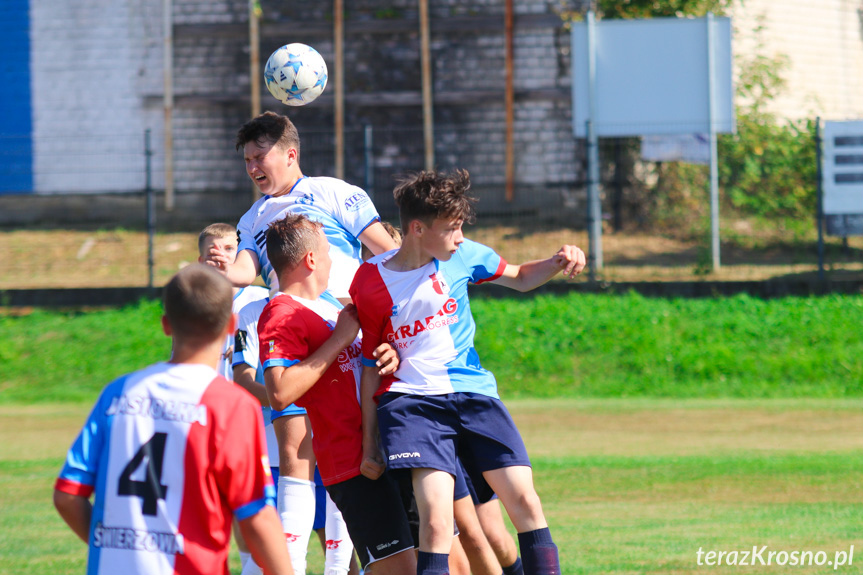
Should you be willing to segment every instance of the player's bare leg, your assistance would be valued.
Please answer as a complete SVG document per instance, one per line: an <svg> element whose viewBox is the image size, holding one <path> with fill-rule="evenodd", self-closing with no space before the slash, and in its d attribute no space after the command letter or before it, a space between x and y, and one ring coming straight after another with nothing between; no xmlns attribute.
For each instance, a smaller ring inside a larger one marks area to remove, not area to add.
<svg viewBox="0 0 863 575"><path fill-rule="evenodd" d="M560 575L560 568L557 548L553 542L542 510L541 503L533 484L531 467L525 466L512 466L484 472L485 479L500 499L518 533L525 573L529 575Z"/></svg>
<svg viewBox="0 0 863 575"><path fill-rule="evenodd" d="M279 514L294 569L298 573L305 573L308 544L314 521L315 509L315 491L314 476L315 458L312 448L310 425L306 415L287 415L274 420L273 424L280 450L279 483L277 487L279 494Z"/></svg>
<svg viewBox="0 0 863 575"><path fill-rule="evenodd" d="M432 575L443 574L448 571L448 555L452 546L454 529L453 510L454 476L446 472L427 468L412 469L412 481L420 519L418 564L417 573L421 575Z"/></svg>
<svg viewBox="0 0 863 575"><path fill-rule="evenodd" d="M448 561L449 565L449 575L471 575L471 568L469 560L460 541L459 536L455 536L453 539Z"/></svg>
<svg viewBox="0 0 863 575"><path fill-rule="evenodd" d="M466 496L454 502L454 518L459 531L457 539L467 557L472 575L501 575L501 567L493 550L483 531L471 496Z"/></svg>
<svg viewBox="0 0 863 575"><path fill-rule="evenodd" d="M523 573L517 547L513 538L504 523L499 500L495 498L485 503L475 505L477 515L483 530L503 570L504 575L519 575Z"/></svg>

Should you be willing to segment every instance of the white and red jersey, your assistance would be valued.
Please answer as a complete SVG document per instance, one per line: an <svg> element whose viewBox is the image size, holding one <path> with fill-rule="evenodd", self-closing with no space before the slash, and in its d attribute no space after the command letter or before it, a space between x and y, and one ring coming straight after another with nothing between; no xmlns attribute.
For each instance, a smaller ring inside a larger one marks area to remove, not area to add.
<svg viewBox="0 0 863 575"><path fill-rule="evenodd" d="M234 294L232 305L232 313L237 314L248 304L255 301L268 298L269 294L268 289L258 286L248 286L240 289ZM217 370L226 379L233 380L232 359L234 348L234 336L226 336L226 340Z"/></svg>
<svg viewBox="0 0 863 575"><path fill-rule="evenodd" d="M232 515L243 520L274 504L275 492L265 449L260 410L252 396L205 365L159 363L116 380L105 388L71 450L54 488L67 493L88 497L95 491L89 539L88 574L228 574L228 556Z"/></svg>
<svg viewBox="0 0 863 575"><path fill-rule="evenodd" d="M359 383L361 345L359 337L343 351L313 387L294 403L306 409L313 432L312 442L323 484L327 486L358 476L362 455L362 419L359 402ZM306 359L328 340L336 323L339 311L338 302L320 299L312 301L285 294L278 294L265 308L258 323L261 362L264 369L276 366L289 367Z"/></svg>
<svg viewBox="0 0 863 575"><path fill-rule="evenodd" d="M266 250L266 233L271 222L284 218L288 213L304 214L312 220L321 222L330 246L329 253L333 262L327 290L336 298L347 297L349 287L354 274L361 262L361 244L358 237L372 223L379 220L379 215L367 193L362 189L335 178L321 177L302 177L287 194L279 197L265 196L253 204L240 220L238 226L239 242L238 251L249 250L256 254L260 264L262 278L273 295L279 290L278 278L270 263Z"/></svg>
<svg viewBox="0 0 863 575"><path fill-rule="evenodd" d="M434 260L419 269L403 272L389 270L383 265L398 252L393 251L374 257L360 267L351 286L350 295L358 310L363 336L363 364L371 366L376 365L372 352L380 343L389 342L398 352L400 359L399 367L394 374L384 377L376 395L389 391L419 395L437 395L458 392L472 392L498 398L496 382L493 375L481 366L474 344L475 324L470 309L467 290L468 283L480 283L501 277L507 262L490 248L466 239L448 262Z"/></svg>

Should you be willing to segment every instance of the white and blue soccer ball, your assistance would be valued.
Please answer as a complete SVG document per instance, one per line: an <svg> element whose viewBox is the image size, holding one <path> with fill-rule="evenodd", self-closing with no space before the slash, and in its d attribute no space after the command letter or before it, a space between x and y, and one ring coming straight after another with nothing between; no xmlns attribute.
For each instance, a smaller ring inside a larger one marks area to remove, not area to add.
<svg viewBox="0 0 863 575"><path fill-rule="evenodd" d="M328 76L327 67L323 58L313 47L300 43L291 43L277 49L269 58L266 65L264 75L267 88L276 99L289 106L300 106L310 103L320 95L326 87Z"/></svg>

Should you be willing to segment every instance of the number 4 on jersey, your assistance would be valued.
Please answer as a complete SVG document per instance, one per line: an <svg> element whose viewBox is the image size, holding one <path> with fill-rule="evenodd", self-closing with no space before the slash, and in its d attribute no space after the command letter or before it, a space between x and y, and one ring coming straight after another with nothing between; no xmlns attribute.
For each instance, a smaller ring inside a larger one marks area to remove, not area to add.
<svg viewBox="0 0 863 575"><path fill-rule="evenodd" d="M120 475L117 492L119 496L133 496L142 498L142 510L143 514L152 516L156 514L157 501L166 498L168 486L161 484L161 478L167 433L155 433L152 438L143 445L125 467ZM132 480L131 476L141 465L146 457L145 481Z"/></svg>

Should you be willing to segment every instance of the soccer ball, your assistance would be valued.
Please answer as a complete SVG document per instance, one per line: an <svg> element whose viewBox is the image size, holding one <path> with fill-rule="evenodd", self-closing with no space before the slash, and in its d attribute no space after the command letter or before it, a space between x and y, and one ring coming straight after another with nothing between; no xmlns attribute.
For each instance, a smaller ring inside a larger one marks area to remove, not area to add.
<svg viewBox="0 0 863 575"><path fill-rule="evenodd" d="M265 67L264 77L268 90L276 99L289 106L300 106L310 103L322 93L326 86L328 77L326 64L322 56L312 47L299 43L291 43L277 49L269 58Z"/></svg>

